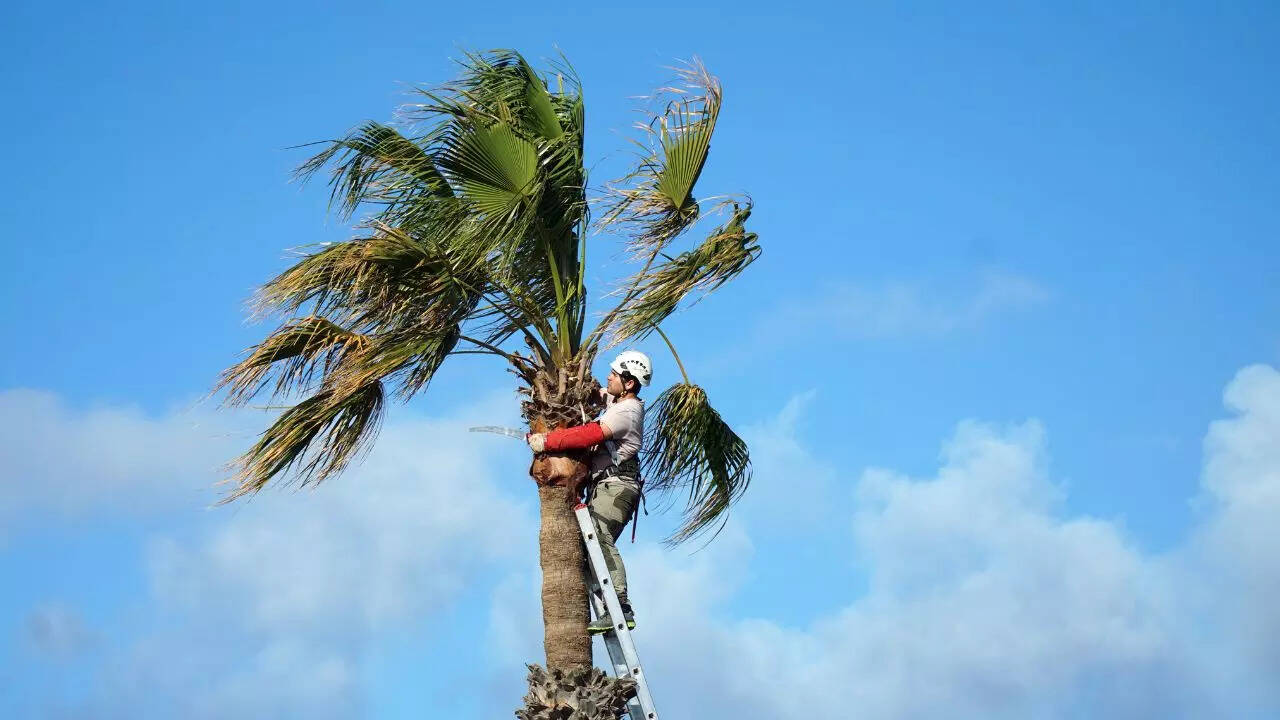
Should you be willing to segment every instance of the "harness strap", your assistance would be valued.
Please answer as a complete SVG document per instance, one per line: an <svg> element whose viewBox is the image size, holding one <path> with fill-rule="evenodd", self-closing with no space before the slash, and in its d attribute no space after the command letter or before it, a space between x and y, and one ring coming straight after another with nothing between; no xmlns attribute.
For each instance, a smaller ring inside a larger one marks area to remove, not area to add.
<svg viewBox="0 0 1280 720"><path fill-rule="evenodd" d="M648 516L647 503L644 491L644 481L640 474L639 460L633 457L620 463L616 462L600 471L593 476L588 492L587 503L591 501L600 483L609 478L617 477L636 481L638 496L634 505L630 518L632 526L631 541L635 543L636 531L641 509Z"/></svg>
<svg viewBox="0 0 1280 720"><path fill-rule="evenodd" d="M636 532L638 525L640 510L644 505L644 514L648 516L647 505L644 490L644 482L643 478L637 477L638 486L638 497L632 512L632 525L631 542L635 543Z"/></svg>

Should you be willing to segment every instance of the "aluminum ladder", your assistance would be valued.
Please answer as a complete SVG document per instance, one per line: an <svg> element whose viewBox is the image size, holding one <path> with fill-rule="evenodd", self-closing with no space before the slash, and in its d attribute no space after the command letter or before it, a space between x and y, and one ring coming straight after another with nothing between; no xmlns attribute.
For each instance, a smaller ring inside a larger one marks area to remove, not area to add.
<svg viewBox="0 0 1280 720"><path fill-rule="evenodd" d="M578 504L574 509L584 541L594 580L591 584L589 595L593 613L596 618L607 617L615 619L613 630L602 635L613 667L614 675L619 678L628 677L636 681L636 695L628 701L628 714L632 720L654 720L658 718L630 631L625 624L619 599L612 585L606 563L597 536L597 529L586 504Z"/></svg>

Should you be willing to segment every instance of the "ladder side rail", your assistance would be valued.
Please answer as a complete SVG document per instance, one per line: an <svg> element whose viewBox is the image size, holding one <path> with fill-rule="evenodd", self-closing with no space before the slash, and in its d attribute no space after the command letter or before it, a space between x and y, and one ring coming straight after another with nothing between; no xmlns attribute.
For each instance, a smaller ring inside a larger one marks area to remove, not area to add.
<svg viewBox="0 0 1280 720"><path fill-rule="evenodd" d="M643 714L638 717L633 715L631 720L657 720L658 718L647 684L647 676L643 671L631 634L626 624L617 595L613 587L606 563L596 535L597 530L586 505L578 504L575 511L593 569L601 589L609 616L614 623L614 631L605 635L613 635L627 664L627 675L637 682L636 699L639 703Z"/></svg>
<svg viewBox="0 0 1280 720"><path fill-rule="evenodd" d="M628 664L622 653L621 647L612 633L606 633L603 637L606 649L613 667L615 677L626 677L630 676ZM603 592L597 580L593 578L590 589L590 603L594 618L608 618L608 611L603 600ZM636 711L640 709L634 696L630 701ZM643 717L641 714L635 717ZM593 576L595 569L593 565Z"/></svg>

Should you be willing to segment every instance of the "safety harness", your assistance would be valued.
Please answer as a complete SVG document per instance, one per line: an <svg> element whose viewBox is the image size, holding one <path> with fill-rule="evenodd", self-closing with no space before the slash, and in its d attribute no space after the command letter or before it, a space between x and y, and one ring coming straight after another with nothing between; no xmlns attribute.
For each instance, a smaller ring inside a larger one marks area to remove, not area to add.
<svg viewBox="0 0 1280 720"><path fill-rule="evenodd" d="M647 516L647 508L644 491L644 480L640 473L639 460L634 456L622 461L618 460L616 443L610 439L604 443L613 460L612 464L594 474L588 493L588 503L593 498L597 487L602 482L611 478L634 481L637 485L638 496L632 510L631 521L632 527L631 540L634 544L641 508Z"/></svg>

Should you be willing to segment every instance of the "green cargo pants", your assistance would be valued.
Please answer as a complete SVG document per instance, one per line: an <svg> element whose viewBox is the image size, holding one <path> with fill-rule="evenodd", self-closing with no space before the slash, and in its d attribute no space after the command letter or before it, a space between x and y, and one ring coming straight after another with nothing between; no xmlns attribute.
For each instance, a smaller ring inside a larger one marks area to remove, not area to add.
<svg viewBox="0 0 1280 720"><path fill-rule="evenodd" d="M632 517L639 494L636 489L628 484L619 482L601 482L595 486L588 506L597 529L597 534L613 585L621 603L628 604L627 580L621 556L616 546L616 541Z"/></svg>

